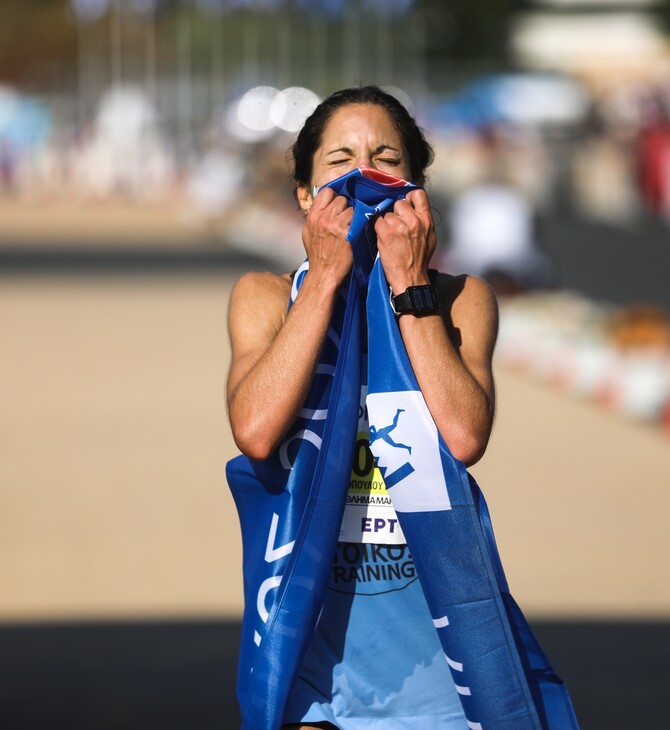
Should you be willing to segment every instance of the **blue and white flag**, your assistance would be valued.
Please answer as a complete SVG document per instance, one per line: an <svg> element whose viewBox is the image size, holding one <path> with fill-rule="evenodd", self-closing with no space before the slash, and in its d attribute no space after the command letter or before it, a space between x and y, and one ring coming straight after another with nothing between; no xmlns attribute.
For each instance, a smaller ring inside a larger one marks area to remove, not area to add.
<svg viewBox="0 0 670 730"><path fill-rule="evenodd" d="M227 463L227 477L238 509L242 533L245 606L237 687L245 730L279 730L289 693L300 668L321 609L339 533L353 459L360 390L361 347L367 295L368 359L368 408L370 420L370 446L384 479L417 569L417 573L471 730L576 730L578 726L566 688L553 671L508 590L483 496L461 462L453 457L438 432L420 392L389 303L389 291L376 249L372 220L417 186L367 169L358 169L328 184L355 207L348 238L354 253L353 273L336 309L310 393L292 429L271 459L259 463L241 455ZM294 300L309 262L295 276L292 296Z"/></svg>

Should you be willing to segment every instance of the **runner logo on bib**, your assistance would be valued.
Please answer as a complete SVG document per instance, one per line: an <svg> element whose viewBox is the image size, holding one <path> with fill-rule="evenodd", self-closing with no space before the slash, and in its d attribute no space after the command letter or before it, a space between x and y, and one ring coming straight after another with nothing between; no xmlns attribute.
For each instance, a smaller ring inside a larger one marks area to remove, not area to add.
<svg viewBox="0 0 670 730"><path fill-rule="evenodd" d="M339 540L343 542L356 543L372 543L386 545L404 545L406 541L401 529L381 471L377 465L370 449L370 441L381 439L390 445L404 451L407 455L411 454L411 447L394 439L394 432L403 415L403 410L399 408L389 424L379 428L369 427L366 403L367 387L362 385L360 404L356 446L349 487Z"/></svg>

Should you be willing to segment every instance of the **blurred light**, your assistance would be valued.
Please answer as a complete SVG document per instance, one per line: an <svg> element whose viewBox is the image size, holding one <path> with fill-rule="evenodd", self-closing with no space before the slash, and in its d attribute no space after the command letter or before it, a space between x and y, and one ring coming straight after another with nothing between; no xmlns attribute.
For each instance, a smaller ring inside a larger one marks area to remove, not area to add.
<svg viewBox="0 0 670 730"><path fill-rule="evenodd" d="M512 122L531 124L562 124L575 122L583 118L589 107L589 99L586 93L578 83L568 78L555 76L530 76L520 75L504 77L500 80L497 91L497 104L503 118Z"/></svg>
<svg viewBox="0 0 670 730"><path fill-rule="evenodd" d="M272 122L278 127L286 131L295 132L301 129L306 119L314 110L320 101L318 96L310 90L302 87L290 87L278 93L271 102L269 109L269 115Z"/></svg>
<svg viewBox="0 0 670 730"><path fill-rule="evenodd" d="M414 111L414 104L412 99L408 93L400 87L388 85L385 85L381 88L400 102L411 115Z"/></svg>
<svg viewBox="0 0 670 730"><path fill-rule="evenodd" d="M0 130L7 125L14 115L18 104L18 95L11 89L0 87Z"/></svg>
<svg viewBox="0 0 670 730"><path fill-rule="evenodd" d="M537 12L526 15L517 22L511 36L511 45L520 60L535 67L550 68L574 68L585 64L607 66L627 64L637 65L651 59L661 58L665 50L665 40L652 18L631 12L601 13L590 13L555 15Z"/></svg>
<svg viewBox="0 0 670 730"><path fill-rule="evenodd" d="M223 126L227 134L228 134L237 141L251 143L259 142L269 137L273 130L267 131L254 131L240 122L237 111L237 105L232 105L227 108L223 117Z"/></svg>
<svg viewBox="0 0 670 730"><path fill-rule="evenodd" d="M22 96L10 88L0 86L0 144L6 144L16 152L34 147L45 140L50 130L51 124L51 115L45 106L37 100Z"/></svg>
<svg viewBox="0 0 670 730"><path fill-rule="evenodd" d="M100 134L107 139L123 141L139 139L143 133L155 124L155 112L147 94L138 87L127 86L113 89L105 93L100 103L96 127Z"/></svg>
<svg viewBox="0 0 670 730"><path fill-rule="evenodd" d="M573 79L558 74L524 73L511 73L482 77L466 85L444 103L438 112L438 117L448 125L478 128L507 123L535 126L570 124L580 121L588 111L590 100L582 85Z"/></svg>
<svg viewBox="0 0 670 730"><path fill-rule="evenodd" d="M237 105L237 116L240 123L252 131L263 132L270 130L275 126L270 114L270 108L273 101L280 92L276 88L269 86L258 86L251 89L244 94Z"/></svg>

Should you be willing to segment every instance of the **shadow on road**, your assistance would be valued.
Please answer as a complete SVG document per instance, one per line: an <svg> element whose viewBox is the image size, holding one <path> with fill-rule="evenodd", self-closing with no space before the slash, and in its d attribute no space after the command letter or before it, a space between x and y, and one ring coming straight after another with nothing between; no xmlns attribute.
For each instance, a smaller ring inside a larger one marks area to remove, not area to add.
<svg viewBox="0 0 670 730"><path fill-rule="evenodd" d="M0 727L16 730L45 728L75 730L199 730L239 728L239 716L234 689L240 626L236 621L193 621L161 622L17 624L0 626ZM670 651L670 623L614 622L537 622L533 625L542 645L571 691L582 730L661 730L668 727L665 695L670 675L666 664Z"/></svg>

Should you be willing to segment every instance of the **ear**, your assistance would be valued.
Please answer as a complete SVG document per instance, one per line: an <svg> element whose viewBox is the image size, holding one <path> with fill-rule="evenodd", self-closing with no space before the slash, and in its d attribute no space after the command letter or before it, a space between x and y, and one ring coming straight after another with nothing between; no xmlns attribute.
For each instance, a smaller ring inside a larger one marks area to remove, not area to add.
<svg viewBox="0 0 670 730"><path fill-rule="evenodd" d="M301 184L297 186L296 194L300 207L305 214L309 213L313 203L313 200L311 188L305 185Z"/></svg>

